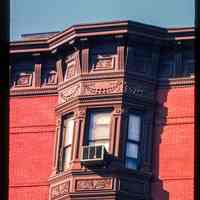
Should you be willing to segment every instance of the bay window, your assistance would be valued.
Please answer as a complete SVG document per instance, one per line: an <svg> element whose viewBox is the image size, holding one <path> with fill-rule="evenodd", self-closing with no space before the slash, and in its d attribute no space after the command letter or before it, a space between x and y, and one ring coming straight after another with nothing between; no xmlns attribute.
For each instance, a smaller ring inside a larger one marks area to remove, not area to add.
<svg viewBox="0 0 200 200"><path fill-rule="evenodd" d="M126 168L132 169L136 169L138 168L139 160L139 150L140 142L141 124L141 116L133 114L129 114L128 122L128 126L126 146L125 164Z"/></svg>
<svg viewBox="0 0 200 200"><path fill-rule="evenodd" d="M94 111L89 113L89 120L88 141L88 145L96 146L99 145L104 145L107 151L109 151L110 132L111 113L110 111Z"/></svg>

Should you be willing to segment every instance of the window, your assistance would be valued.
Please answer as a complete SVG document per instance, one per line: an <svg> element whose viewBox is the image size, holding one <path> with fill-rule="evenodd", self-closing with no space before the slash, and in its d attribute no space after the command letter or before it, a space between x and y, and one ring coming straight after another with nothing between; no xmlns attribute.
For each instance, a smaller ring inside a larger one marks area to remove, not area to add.
<svg viewBox="0 0 200 200"><path fill-rule="evenodd" d="M112 113L108 111L105 111L101 112L90 112L89 121L89 127L88 140L88 144L91 145L97 146L98 145L104 145L107 151L109 150L110 129L111 114Z"/></svg>
<svg viewBox="0 0 200 200"><path fill-rule="evenodd" d="M132 169L137 169L138 167L139 148L140 141L141 125L141 117L138 115L131 114L129 115L128 124L128 132L126 146L126 155L125 164L127 168Z"/></svg>
<svg viewBox="0 0 200 200"><path fill-rule="evenodd" d="M64 120L63 125L63 168L65 169L69 168L69 164L71 160L71 151L73 135L74 121L73 116L69 116Z"/></svg>

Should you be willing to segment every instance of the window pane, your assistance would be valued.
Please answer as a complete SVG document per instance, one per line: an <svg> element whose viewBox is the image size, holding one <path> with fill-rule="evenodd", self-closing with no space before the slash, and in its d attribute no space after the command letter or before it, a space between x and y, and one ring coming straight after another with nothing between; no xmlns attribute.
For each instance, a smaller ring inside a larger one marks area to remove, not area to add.
<svg viewBox="0 0 200 200"><path fill-rule="evenodd" d="M104 148L105 146L107 153L109 149L109 141L89 141L89 145L90 145L94 146L92 145L96 146L100 145L104 145Z"/></svg>
<svg viewBox="0 0 200 200"><path fill-rule="evenodd" d="M138 145L136 144L132 144L134 143L127 142L126 156L129 157L134 158L138 158Z"/></svg>
<svg viewBox="0 0 200 200"><path fill-rule="evenodd" d="M69 164L71 159L71 146L70 146L66 148L64 148L64 155L63 159L64 169L69 168Z"/></svg>
<svg viewBox="0 0 200 200"><path fill-rule="evenodd" d="M68 117L64 122L65 129L65 133L64 140L65 138L64 145L64 146L68 146L68 145L72 144L73 133L74 123L73 117Z"/></svg>
<svg viewBox="0 0 200 200"><path fill-rule="evenodd" d="M131 114L129 116L128 132L128 139L136 141L139 141L140 139L141 120L140 116L135 115Z"/></svg>
<svg viewBox="0 0 200 200"><path fill-rule="evenodd" d="M126 161L126 167L130 169L137 169L138 161L138 160L130 158L127 158Z"/></svg>
<svg viewBox="0 0 200 200"><path fill-rule="evenodd" d="M89 134L89 140L103 139L107 139L109 138L110 126L110 112L100 112L102 113L96 112L92 112L94 113L91 113L90 117Z"/></svg>

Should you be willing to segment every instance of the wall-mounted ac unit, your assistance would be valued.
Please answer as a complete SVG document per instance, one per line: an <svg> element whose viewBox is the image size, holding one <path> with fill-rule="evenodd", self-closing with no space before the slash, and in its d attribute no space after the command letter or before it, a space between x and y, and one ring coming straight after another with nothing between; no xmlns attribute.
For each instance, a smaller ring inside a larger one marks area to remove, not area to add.
<svg viewBox="0 0 200 200"><path fill-rule="evenodd" d="M100 145L96 146L83 146L82 148L81 163L85 165L94 165L103 164L105 162L106 154L107 153L105 147L103 145Z"/></svg>

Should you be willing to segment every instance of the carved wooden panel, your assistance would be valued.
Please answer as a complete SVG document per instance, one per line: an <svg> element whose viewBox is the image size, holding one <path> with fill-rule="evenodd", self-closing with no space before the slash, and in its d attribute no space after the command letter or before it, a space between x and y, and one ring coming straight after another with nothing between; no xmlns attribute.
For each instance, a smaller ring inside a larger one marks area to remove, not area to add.
<svg viewBox="0 0 200 200"><path fill-rule="evenodd" d="M57 82L57 72L55 70L51 69L47 69L45 72L45 74L43 78L43 85L55 85Z"/></svg>
<svg viewBox="0 0 200 200"><path fill-rule="evenodd" d="M82 179L82 180L80 179L76 180L75 189L77 191L82 191L95 190L99 190L112 189L112 179L110 178L103 178L101 179Z"/></svg>
<svg viewBox="0 0 200 200"><path fill-rule="evenodd" d="M113 44L115 43L101 42L95 44L95 45L90 48L90 55L89 53L90 59L90 68L92 71L111 70L115 68L116 56L117 52L116 51L116 46Z"/></svg>
<svg viewBox="0 0 200 200"><path fill-rule="evenodd" d="M57 84L58 79L56 62L55 60L47 60L42 66L42 73L41 80L42 86L46 86L53 85Z"/></svg>
<svg viewBox="0 0 200 200"><path fill-rule="evenodd" d="M50 191L50 198L53 199L51 200L56 199L67 194L69 191L70 185L70 181L65 181L67 182L63 182L59 184L52 187Z"/></svg>
<svg viewBox="0 0 200 200"><path fill-rule="evenodd" d="M108 69L114 69L115 61L115 56L113 55L94 55L93 54L91 63L92 65L92 70L95 71L108 70L106 69L110 70Z"/></svg>
<svg viewBox="0 0 200 200"><path fill-rule="evenodd" d="M57 80L57 75L55 70L51 70L51 72L50 70L47 76L47 84L55 84L57 82L56 78Z"/></svg>
<svg viewBox="0 0 200 200"><path fill-rule="evenodd" d="M75 63L75 59L74 58L66 62L66 67L65 80L69 79L75 76L76 74L76 70L75 72L76 68L74 67L76 67Z"/></svg>
<svg viewBox="0 0 200 200"><path fill-rule="evenodd" d="M67 58L65 60L65 64L64 68L65 73L64 80L67 80L76 76L79 74L80 74L81 70L80 61L80 51L77 51L67 56Z"/></svg>
<svg viewBox="0 0 200 200"><path fill-rule="evenodd" d="M28 71L23 70L25 71L23 72L16 72L15 76L14 85L14 86L19 87L24 87L31 86L32 84L32 72Z"/></svg>

